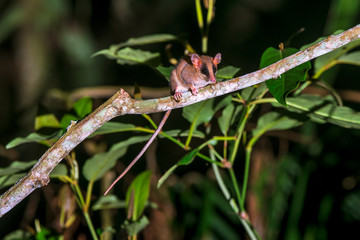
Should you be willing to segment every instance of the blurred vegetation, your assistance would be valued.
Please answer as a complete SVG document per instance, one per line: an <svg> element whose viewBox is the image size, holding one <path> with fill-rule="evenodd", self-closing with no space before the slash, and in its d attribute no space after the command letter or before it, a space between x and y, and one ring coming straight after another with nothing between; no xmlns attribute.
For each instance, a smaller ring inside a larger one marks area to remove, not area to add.
<svg viewBox="0 0 360 240"><path fill-rule="evenodd" d="M26 172L56 139L72 119L81 119L122 86L134 96L141 89L140 97L151 98L169 95L168 82L160 73L183 55L185 50L207 51L208 55L222 52L222 66L235 66L241 69L237 76L256 70L262 65L261 57L265 50L283 43L287 47L299 48L338 30L345 30L359 23L359 4L358 0L280 1L217 1L214 10L215 16L210 26L206 25L207 11L202 1L136 0L110 1L21 0L0 2L0 159L1 193ZM146 152L146 158L139 162L109 196L100 197L114 178L138 152L149 136L137 132L150 133L154 122L159 122L162 114L153 114L149 117L125 116L108 126L109 132L126 129L126 132L97 135L85 141L56 168L49 185L32 193L29 197L0 219L0 238L13 239L95 239L94 235L101 235L103 239L126 238L126 232L138 234L144 239L241 239L249 233L240 222L224 193L219 189L217 171L222 175L225 186L233 186L232 175L205 161L194 160L194 153L200 152L202 144L212 136L233 135L238 119L226 119L224 112L240 116L245 107L228 97L211 102L212 106L201 105L212 120L209 124L205 116L197 122L191 114L198 110L199 104L183 110L174 110L164 128L170 136L179 136L168 129L186 130L192 122L196 130L187 143L194 148L188 153L163 137ZM265 124L278 119L273 113L284 114L280 105L258 104L244 128L244 136L232 170L239 183L247 187L246 199L237 199L236 187L230 187L230 193L246 211L256 234L265 239L327 239L352 238L358 231L360 224L360 164L357 149L360 138L358 122L351 126L314 115L291 123L291 129L269 127ZM338 60L329 55L314 61L310 70L304 74L314 82L319 81L321 87L302 81L303 92L322 97L310 99L312 104L323 99L327 105L347 106L356 111L360 111L359 58L351 64L338 64L322 72L327 62ZM159 41L155 44L136 46L143 52L159 53L146 64L119 64L102 56L90 57L95 53L116 43L126 43L128 39L154 35L164 33L175 37L175 41ZM241 97L250 101L255 93L265 89L265 85L258 89L252 88L241 91ZM156 181L175 165L175 170L158 190ZM200 3L206 28L200 30L196 3ZM106 157L106 172L91 172ZM307 100L296 95L288 100L289 109L296 108L296 99ZM5 149L6 145L17 137L16 148ZM246 154L251 154L250 169L244 165ZM139 192L149 192L149 198L137 199ZM249 181L242 178L245 170L249 170ZM234 146L229 143L229 159ZM211 150L212 141L205 146ZM208 41L204 48L204 34ZM216 145L217 152L224 151ZM221 125L225 121L229 122L228 126ZM152 67L160 64L162 69ZM282 93L279 99L287 97Z"/></svg>

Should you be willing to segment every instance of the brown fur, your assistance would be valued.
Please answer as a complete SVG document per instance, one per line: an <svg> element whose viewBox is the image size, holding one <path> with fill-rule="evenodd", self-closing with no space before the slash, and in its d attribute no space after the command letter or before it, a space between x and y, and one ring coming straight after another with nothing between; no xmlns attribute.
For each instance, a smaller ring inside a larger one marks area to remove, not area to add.
<svg viewBox="0 0 360 240"><path fill-rule="evenodd" d="M182 58L174 69L171 74L170 80L170 84L171 92L176 100L178 101L182 98L182 93L190 90L195 96L198 92L198 88L203 87L210 84L214 84L216 82L215 75L217 70L217 66L221 60L221 54L219 53L213 58L208 56L193 54L187 55Z"/></svg>

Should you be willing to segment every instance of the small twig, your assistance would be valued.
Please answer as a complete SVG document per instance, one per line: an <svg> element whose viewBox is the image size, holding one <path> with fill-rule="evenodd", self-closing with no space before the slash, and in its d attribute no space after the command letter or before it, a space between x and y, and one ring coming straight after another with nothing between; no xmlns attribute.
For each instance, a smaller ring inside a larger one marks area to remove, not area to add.
<svg viewBox="0 0 360 240"><path fill-rule="evenodd" d="M75 148L80 143L101 126L115 117L127 114L139 114L166 111L170 109L179 108L236 91L265 81L269 79L275 79L285 72L303 63L341 47L350 42L360 38L360 25L358 25L336 36L331 36L324 40L306 49L277 62L265 68L249 74L223 82L208 86L201 90L199 94L195 96L190 93L184 93L181 101L177 102L170 97L156 99L137 101L133 99L123 90L119 91L87 117L78 123L72 125L64 135L50 148L43 155L26 176L14 185L0 197L0 217L9 211L33 191L37 188L47 185L49 181L49 174L61 160Z"/></svg>

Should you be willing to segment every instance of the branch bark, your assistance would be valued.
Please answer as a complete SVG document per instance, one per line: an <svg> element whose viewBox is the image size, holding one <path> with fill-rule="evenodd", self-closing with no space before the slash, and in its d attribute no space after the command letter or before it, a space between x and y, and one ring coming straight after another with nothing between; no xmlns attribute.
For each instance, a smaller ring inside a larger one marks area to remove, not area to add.
<svg viewBox="0 0 360 240"><path fill-rule="evenodd" d="M306 49L279 61L267 67L234 79L208 86L201 90L198 95L194 96L189 92L183 94L183 98L180 102L176 102L173 98L169 96L164 98L145 100L134 100L122 89L84 119L78 123L71 124L65 134L50 148L46 151L25 177L24 177L3 194L0 198L0 218L9 211L37 188L47 185L50 182L49 175L56 165L79 144L91 134L104 124L112 119L112 118L127 114L139 114L166 111L170 109L181 108L201 101L230 93L265 81L269 79L276 79L281 74L305 62L332 51L360 38L360 25L358 25L338 35L330 36L324 40Z"/></svg>

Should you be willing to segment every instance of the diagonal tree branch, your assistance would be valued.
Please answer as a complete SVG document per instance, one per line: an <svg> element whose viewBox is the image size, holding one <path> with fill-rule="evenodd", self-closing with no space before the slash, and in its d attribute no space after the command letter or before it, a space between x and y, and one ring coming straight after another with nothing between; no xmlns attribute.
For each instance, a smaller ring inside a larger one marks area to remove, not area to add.
<svg viewBox="0 0 360 240"><path fill-rule="evenodd" d="M127 114L139 114L165 111L170 109L179 108L212 98L233 92L265 81L269 79L276 79L281 74L299 65L343 46L350 42L360 38L360 24L338 35L331 36L320 42L306 49L279 61L265 68L227 81L208 86L203 89L195 96L188 92L183 95L183 99L178 103L171 97L146 100L134 100L122 89L84 119L78 123L74 123L69 126L67 131L52 147L47 150L25 177L15 184L0 197L0 218L9 211L33 191L37 188L47 185L50 180L49 175L56 165L79 144L91 134L104 124L115 117Z"/></svg>

